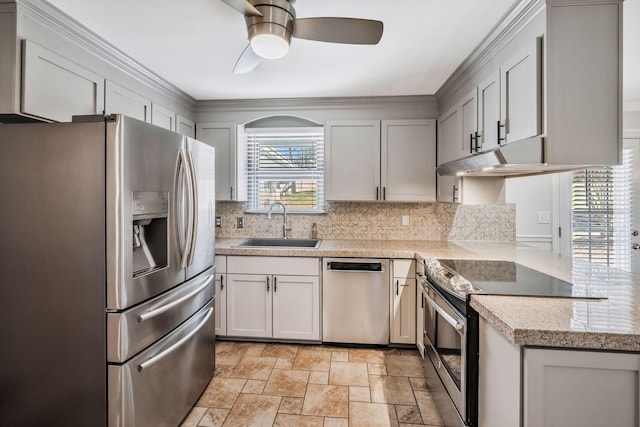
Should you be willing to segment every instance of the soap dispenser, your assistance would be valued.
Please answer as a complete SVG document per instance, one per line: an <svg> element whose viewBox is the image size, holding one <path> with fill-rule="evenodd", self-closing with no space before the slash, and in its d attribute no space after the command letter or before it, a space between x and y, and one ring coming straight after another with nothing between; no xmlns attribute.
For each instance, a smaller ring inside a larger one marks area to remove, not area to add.
<svg viewBox="0 0 640 427"><path fill-rule="evenodd" d="M316 223L314 223L312 224L311 233L311 238L313 239L317 239L318 237L318 232Z"/></svg>

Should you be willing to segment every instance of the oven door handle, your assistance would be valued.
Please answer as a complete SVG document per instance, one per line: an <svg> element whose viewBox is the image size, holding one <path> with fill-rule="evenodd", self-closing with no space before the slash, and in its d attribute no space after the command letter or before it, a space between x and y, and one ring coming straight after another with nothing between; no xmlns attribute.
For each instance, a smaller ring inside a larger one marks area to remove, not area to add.
<svg viewBox="0 0 640 427"><path fill-rule="evenodd" d="M425 294L424 295L427 301L442 317L446 321L458 331L462 332L464 329L464 322L460 322L460 321L456 319L440 307L438 305L429 295Z"/></svg>

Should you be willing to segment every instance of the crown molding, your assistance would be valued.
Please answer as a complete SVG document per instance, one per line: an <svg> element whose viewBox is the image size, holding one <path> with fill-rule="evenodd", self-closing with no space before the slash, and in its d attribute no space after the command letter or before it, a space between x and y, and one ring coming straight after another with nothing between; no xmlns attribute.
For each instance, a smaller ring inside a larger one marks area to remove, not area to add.
<svg viewBox="0 0 640 427"><path fill-rule="evenodd" d="M545 0L521 0L513 5L480 43L458 67L436 93L437 99L441 101L448 99L485 65L534 18L545 10Z"/></svg>
<svg viewBox="0 0 640 427"><path fill-rule="evenodd" d="M51 4L42 0L16 0L19 10L27 12L29 16L48 29L63 36L68 40L111 65L142 82L153 89L179 101L185 107L193 110L196 100L189 95L164 79L110 43L103 39L92 31Z"/></svg>
<svg viewBox="0 0 640 427"><path fill-rule="evenodd" d="M294 98L268 99L211 100L206 100L196 101L196 111L201 112L210 112L223 111L227 112L264 111L270 111L287 109L306 110L331 109L337 108L344 109L360 109L373 105L380 106L401 103L405 105L408 103L423 104L433 104L437 107L437 98L433 95L415 95L411 96L347 97Z"/></svg>

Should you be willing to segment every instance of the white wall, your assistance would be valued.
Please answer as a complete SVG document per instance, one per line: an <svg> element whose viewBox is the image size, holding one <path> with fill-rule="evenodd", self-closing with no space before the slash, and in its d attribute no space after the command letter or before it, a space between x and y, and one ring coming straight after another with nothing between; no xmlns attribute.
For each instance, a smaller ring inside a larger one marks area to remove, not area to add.
<svg viewBox="0 0 640 427"><path fill-rule="evenodd" d="M554 221L553 196L553 174L535 176L511 178L507 179L505 185L505 202L516 204L516 241L548 250L552 250L552 225ZM539 223L538 218L538 213L548 213L549 223Z"/></svg>

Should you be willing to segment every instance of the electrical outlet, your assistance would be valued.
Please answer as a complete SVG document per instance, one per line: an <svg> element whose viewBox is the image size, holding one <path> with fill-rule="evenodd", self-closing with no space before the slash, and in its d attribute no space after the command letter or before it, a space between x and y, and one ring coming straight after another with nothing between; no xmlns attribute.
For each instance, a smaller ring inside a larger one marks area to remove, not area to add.
<svg viewBox="0 0 640 427"><path fill-rule="evenodd" d="M409 215L402 215L401 220L402 227L403 226L408 226L409 224Z"/></svg>
<svg viewBox="0 0 640 427"><path fill-rule="evenodd" d="M549 224L550 222L550 212L548 211L538 211L537 215L539 224Z"/></svg>
<svg viewBox="0 0 640 427"><path fill-rule="evenodd" d="M244 228L244 218L242 217L237 217L237 228L242 229L240 228Z"/></svg>
<svg viewBox="0 0 640 427"><path fill-rule="evenodd" d="M215 219L215 227L220 228L222 225L222 221L220 216L216 216Z"/></svg>

